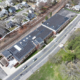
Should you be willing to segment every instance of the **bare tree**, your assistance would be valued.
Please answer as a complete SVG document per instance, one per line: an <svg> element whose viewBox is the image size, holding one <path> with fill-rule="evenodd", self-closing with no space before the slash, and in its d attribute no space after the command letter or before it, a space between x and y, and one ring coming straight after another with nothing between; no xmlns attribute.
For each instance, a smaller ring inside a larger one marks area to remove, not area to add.
<svg viewBox="0 0 80 80"><path fill-rule="evenodd" d="M42 0L42 2L39 2L38 7L40 9L45 6L45 4Z"/></svg>
<svg viewBox="0 0 80 80"><path fill-rule="evenodd" d="M25 17L21 15L17 15L16 17L15 15L15 22L20 26L22 26L22 21Z"/></svg>
<svg viewBox="0 0 80 80"><path fill-rule="evenodd" d="M0 21L0 27L5 28L6 28L6 22L4 21Z"/></svg>
<svg viewBox="0 0 80 80"><path fill-rule="evenodd" d="M50 6L52 2L52 0L47 0L47 5Z"/></svg>

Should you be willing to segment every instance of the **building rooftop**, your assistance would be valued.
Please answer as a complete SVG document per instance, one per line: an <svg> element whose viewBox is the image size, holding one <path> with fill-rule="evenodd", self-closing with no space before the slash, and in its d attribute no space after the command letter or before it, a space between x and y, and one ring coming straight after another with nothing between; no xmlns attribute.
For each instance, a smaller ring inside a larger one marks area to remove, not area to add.
<svg viewBox="0 0 80 80"><path fill-rule="evenodd" d="M41 26L35 30L24 38L17 43L7 50L6 50L1 54L5 55L6 58L9 54L8 51L11 53L14 58L18 61L22 60L25 56L29 53L36 47L35 44L37 45L38 44L42 42L43 40L44 42L44 40L52 31L45 27ZM7 55L6 53L7 51Z"/></svg>
<svg viewBox="0 0 80 80"><path fill-rule="evenodd" d="M23 41L22 40L20 41L9 49L8 48L9 52L11 52L14 58L18 61L19 61L25 57L30 51L31 53L31 49L32 51L35 47L35 46L32 42L31 40L27 40Z"/></svg>
<svg viewBox="0 0 80 80"><path fill-rule="evenodd" d="M5 29L1 27L0 28L0 38L1 38L6 34L7 34L8 31Z"/></svg>
<svg viewBox="0 0 80 80"><path fill-rule="evenodd" d="M49 19L42 24L45 25L52 29L56 31L70 18L68 18L58 14L56 14Z"/></svg>

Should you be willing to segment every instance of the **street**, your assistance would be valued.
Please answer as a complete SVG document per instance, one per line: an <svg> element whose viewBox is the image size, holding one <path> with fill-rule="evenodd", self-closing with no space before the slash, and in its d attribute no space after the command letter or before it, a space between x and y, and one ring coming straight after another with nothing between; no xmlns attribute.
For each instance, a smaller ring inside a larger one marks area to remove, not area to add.
<svg viewBox="0 0 80 80"><path fill-rule="evenodd" d="M47 46L41 51L40 51L38 55L37 55L34 57L38 59L34 62L33 59L31 60L25 65L18 70L5 80L19 80L20 78L21 77L25 74L29 72L27 71L30 71L34 66L35 68L35 64L36 65L40 62L54 50L60 43L69 33L76 25L80 20L80 15L78 15L76 19L72 22L71 21L70 25L69 25L60 33L61 34L54 39L56 40L54 40ZM55 50L57 51L54 51L54 54L58 52L60 48L59 47ZM27 64L28 67L27 68L23 69Z"/></svg>

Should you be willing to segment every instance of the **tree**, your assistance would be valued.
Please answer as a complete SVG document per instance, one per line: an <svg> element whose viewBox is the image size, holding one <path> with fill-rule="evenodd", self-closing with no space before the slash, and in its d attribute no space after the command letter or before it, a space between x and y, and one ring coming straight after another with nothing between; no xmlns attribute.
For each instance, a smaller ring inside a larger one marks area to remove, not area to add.
<svg viewBox="0 0 80 80"><path fill-rule="evenodd" d="M52 12L50 12L50 18L52 16Z"/></svg>
<svg viewBox="0 0 80 80"><path fill-rule="evenodd" d="M40 9L42 9L43 6L44 8L45 4L42 0L42 2L39 2L38 7Z"/></svg>
<svg viewBox="0 0 80 80"><path fill-rule="evenodd" d="M17 15L16 17L15 15L15 23L16 23L21 26L22 26L22 21L25 17L21 15Z"/></svg>
<svg viewBox="0 0 80 80"><path fill-rule="evenodd" d="M47 0L47 5L50 6L52 2L52 0Z"/></svg>
<svg viewBox="0 0 80 80"><path fill-rule="evenodd" d="M48 16L47 17L46 15L45 20L48 20Z"/></svg>
<svg viewBox="0 0 80 80"><path fill-rule="evenodd" d="M6 28L6 22L4 21L0 21L0 27L5 28Z"/></svg>

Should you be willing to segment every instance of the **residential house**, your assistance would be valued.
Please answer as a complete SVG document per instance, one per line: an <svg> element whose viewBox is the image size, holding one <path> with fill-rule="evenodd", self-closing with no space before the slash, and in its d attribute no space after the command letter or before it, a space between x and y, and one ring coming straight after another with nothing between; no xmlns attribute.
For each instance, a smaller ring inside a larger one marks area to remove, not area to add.
<svg viewBox="0 0 80 80"><path fill-rule="evenodd" d="M16 10L22 9L20 8L22 7L21 4L18 4L14 6Z"/></svg>
<svg viewBox="0 0 80 80"><path fill-rule="evenodd" d="M22 7L28 7L28 4L24 1L21 3Z"/></svg>
<svg viewBox="0 0 80 80"><path fill-rule="evenodd" d="M15 13L16 10L15 7L10 7L9 10L10 13Z"/></svg>
<svg viewBox="0 0 80 80"><path fill-rule="evenodd" d="M6 7L7 7L6 2L4 1L2 2L0 2L0 8L2 9Z"/></svg>
<svg viewBox="0 0 80 80"><path fill-rule="evenodd" d="M2 9L2 11L0 13L0 17L3 17L4 15L8 15L8 11L6 9Z"/></svg>
<svg viewBox="0 0 80 80"><path fill-rule="evenodd" d="M76 5L71 8L78 11L80 10L80 5Z"/></svg>
<svg viewBox="0 0 80 80"><path fill-rule="evenodd" d="M8 31L5 29L1 27L0 28L0 39L5 35L6 35Z"/></svg>
<svg viewBox="0 0 80 80"><path fill-rule="evenodd" d="M6 22L6 28L8 29L15 26L15 23L11 21L10 20L7 24Z"/></svg>
<svg viewBox="0 0 80 80"><path fill-rule="evenodd" d="M33 13L28 13L27 19L30 20L36 17L37 16Z"/></svg>
<svg viewBox="0 0 80 80"><path fill-rule="evenodd" d="M13 6L13 4L12 0L6 0L6 5L9 6Z"/></svg>
<svg viewBox="0 0 80 80"><path fill-rule="evenodd" d="M44 22L43 23L42 25L54 31L54 35L55 34L59 32L69 23L70 19L67 17L63 16L59 14L55 14L55 15L51 17L51 18Z"/></svg>

